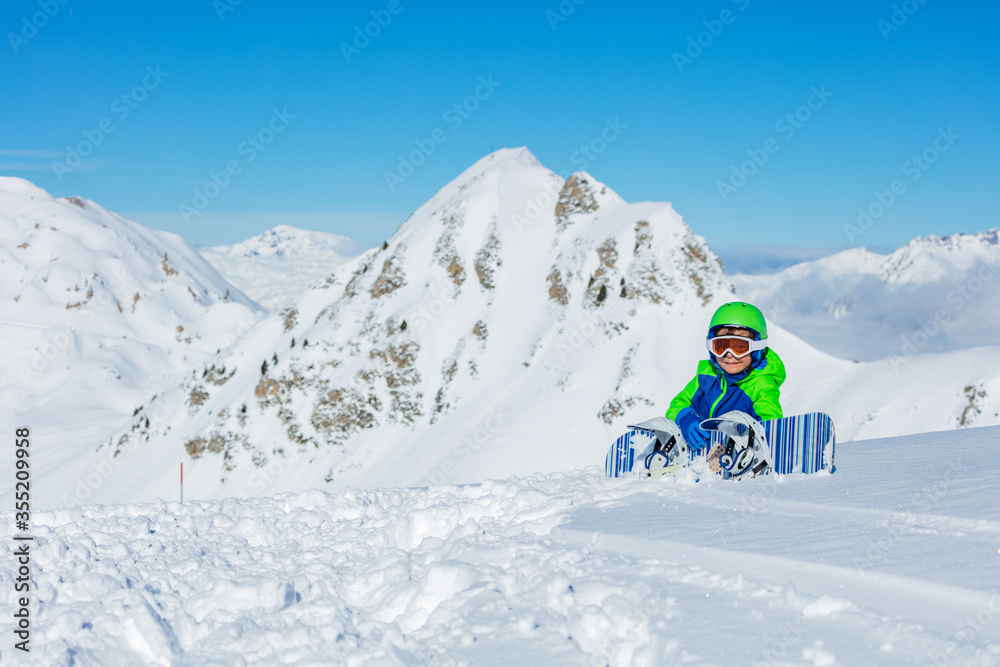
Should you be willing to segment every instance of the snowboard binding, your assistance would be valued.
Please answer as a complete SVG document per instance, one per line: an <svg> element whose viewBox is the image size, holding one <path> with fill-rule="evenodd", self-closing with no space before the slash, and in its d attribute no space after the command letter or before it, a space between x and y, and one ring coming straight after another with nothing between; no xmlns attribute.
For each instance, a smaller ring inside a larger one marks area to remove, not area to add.
<svg viewBox="0 0 1000 667"><path fill-rule="evenodd" d="M702 428L723 433L726 437L723 451L718 459L725 479L740 478L746 476L754 477L773 469L774 465L770 450L762 426L748 414L737 411L732 411L719 417L703 421Z"/></svg>
<svg viewBox="0 0 1000 667"><path fill-rule="evenodd" d="M679 428L671 421L663 417L657 417L628 427L638 429L648 434L655 439L652 452L644 458L644 464L647 476L656 477L666 474L676 474L680 468L686 466L689 460L687 447Z"/></svg>

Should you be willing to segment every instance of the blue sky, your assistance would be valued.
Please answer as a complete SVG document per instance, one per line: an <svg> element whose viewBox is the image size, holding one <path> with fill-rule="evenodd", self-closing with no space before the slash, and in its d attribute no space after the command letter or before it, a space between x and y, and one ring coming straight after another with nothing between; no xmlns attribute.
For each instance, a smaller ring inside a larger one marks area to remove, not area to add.
<svg viewBox="0 0 1000 667"><path fill-rule="evenodd" d="M282 223L344 234L364 245L379 243L438 189L492 149L524 145L557 173L584 168L630 201L670 201L696 231L724 254L749 245L801 248L896 247L918 235L974 232L997 226L1000 87L999 11L995 3L921 1L813 3L721 0L701 3L515 2L478 4L397 0L282 5L251 0L203 0L168 4L9 0L0 10L4 104L0 106L0 174L28 178L57 196L78 194L153 227L174 232L199 245L235 242ZM419 149L416 141L435 148L411 174L389 185L385 175L399 168L399 157ZM471 110L458 116L452 108L479 92ZM858 225L859 206L871 216ZM367 27L373 38L354 40Z"/></svg>

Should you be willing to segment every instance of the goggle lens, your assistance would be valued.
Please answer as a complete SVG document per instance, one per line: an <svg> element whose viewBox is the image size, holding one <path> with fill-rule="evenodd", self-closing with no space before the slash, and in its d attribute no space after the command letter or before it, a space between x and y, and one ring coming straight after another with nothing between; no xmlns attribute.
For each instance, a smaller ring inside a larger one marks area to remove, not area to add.
<svg viewBox="0 0 1000 667"><path fill-rule="evenodd" d="M710 339L711 351L717 356L723 356L727 350L731 351L736 357L742 357L751 352L751 340L747 338L735 336L721 336Z"/></svg>

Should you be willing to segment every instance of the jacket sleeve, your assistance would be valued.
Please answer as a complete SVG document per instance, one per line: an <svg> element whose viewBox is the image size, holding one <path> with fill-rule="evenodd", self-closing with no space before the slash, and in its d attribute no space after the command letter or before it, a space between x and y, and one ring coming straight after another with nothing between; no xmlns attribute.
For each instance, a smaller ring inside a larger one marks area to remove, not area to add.
<svg viewBox="0 0 1000 667"><path fill-rule="evenodd" d="M752 397L754 413L757 412L757 418L762 421L773 419L779 419L783 417L782 409L779 401L780 397L780 389L778 384L773 380L769 378L760 383L758 391L754 392L756 395Z"/></svg>
<svg viewBox="0 0 1000 667"><path fill-rule="evenodd" d="M668 420L675 421L679 412L686 407L691 407L693 397L699 387L699 376L696 374L694 378L677 394L671 402L665 415Z"/></svg>

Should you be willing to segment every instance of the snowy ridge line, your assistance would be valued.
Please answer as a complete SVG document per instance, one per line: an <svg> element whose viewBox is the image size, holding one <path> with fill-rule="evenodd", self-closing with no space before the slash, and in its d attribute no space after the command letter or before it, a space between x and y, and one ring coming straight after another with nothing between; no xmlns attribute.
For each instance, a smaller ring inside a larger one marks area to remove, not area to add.
<svg viewBox="0 0 1000 667"><path fill-rule="evenodd" d="M567 544L639 558L656 558L731 576L737 575L759 584L791 585L798 591L821 597L832 590L839 590L853 606L872 609L884 614L912 619L944 636L954 629L956 619L976 615L980 610L990 609L997 603L998 594L895 575L801 561L794 559L694 545L686 543L629 536L610 537L561 527L553 535ZM983 637L1000 642L1000 626L994 624L982 628Z"/></svg>
<svg viewBox="0 0 1000 667"><path fill-rule="evenodd" d="M815 260L801 262L774 274L752 275L734 274L730 276L737 294L762 306L768 319L830 353L846 359L872 360L889 357L898 365L926 352L947 352L1000 343L997 333L997 306L1000 301L1000 287L994 278L1000 273L1000 247L997 243L997 228L975 234L959 234L949 237L918 237L889 255L878 255L863 248L850 249Z"/></svg>

